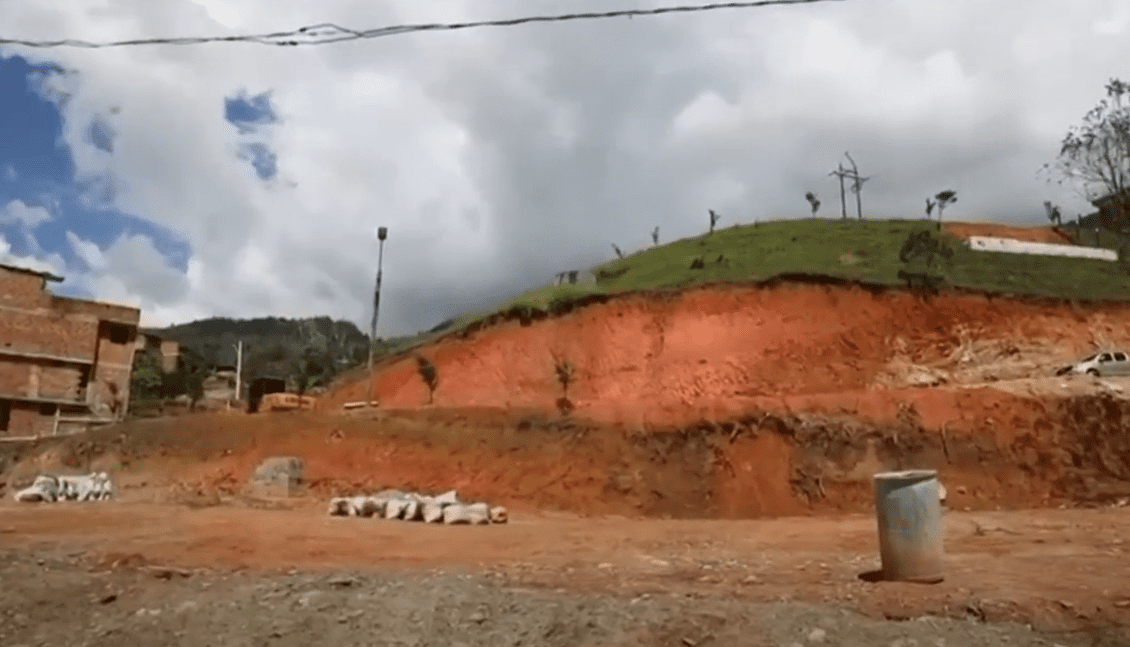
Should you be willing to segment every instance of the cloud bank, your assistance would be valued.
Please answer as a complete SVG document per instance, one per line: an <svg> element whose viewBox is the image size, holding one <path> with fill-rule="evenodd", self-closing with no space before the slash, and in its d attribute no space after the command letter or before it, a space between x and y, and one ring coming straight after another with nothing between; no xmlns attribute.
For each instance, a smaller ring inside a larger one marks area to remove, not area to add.
<svg viewBox="0 0 1130 647"><path fill-rule="evenodd" d="M62 141L72 157L74 180L87 208L112 210L157 224L191 249L183 263L165 255L151 235L124 231L102 246L70 232L66 245L78 260L65 270L93 295L138 303L152 324L210 316L338 316L367 327L378 248L372 230L387 225L380 335L405 334L551 279L556 272L595 264L610 257L612 241L628 251L645 245L657 225L663 241L703 232L712 208L729 224L807 215L806 190L818 193L824 217L839 217L838 186L828 175L850 150L870 180L863 191L867 216L920 217L926 195L954 188L961 198L947 218L1040 223L1046 198L1071 215L1091 211L1083 197L1036 175L1042 164L1053 160L1064 132L1099 100L1108 77L1130 77L1130 2L1092 0L848 2L407 35L326 46L279 48L240 44L83 50L0 48L0 54L57 64L66 72L38 78L41 93L55 101L63 118ZM272 31L329 21L358 28L644 6L573 0L491 0L477 3L256 0L159 3L141 0L0 5L5 35L25 38L81 37L89 40ZM9 202L2 220L31 230L51 213Z"/></svg>

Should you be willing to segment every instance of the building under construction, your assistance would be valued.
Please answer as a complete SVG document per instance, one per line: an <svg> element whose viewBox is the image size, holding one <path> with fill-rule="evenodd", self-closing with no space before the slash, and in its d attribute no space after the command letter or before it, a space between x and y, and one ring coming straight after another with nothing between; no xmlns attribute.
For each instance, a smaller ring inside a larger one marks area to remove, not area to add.
<svg viewBox="0 0 1130 647"><path fill-rule="evenodd" d="M57 296L47 290L47 281L62 282L62 278L51 274L0 264L0 439L65 434L120 420L125 416L128 405L133 356L137 338L140 313L138 308Z"/></svg>

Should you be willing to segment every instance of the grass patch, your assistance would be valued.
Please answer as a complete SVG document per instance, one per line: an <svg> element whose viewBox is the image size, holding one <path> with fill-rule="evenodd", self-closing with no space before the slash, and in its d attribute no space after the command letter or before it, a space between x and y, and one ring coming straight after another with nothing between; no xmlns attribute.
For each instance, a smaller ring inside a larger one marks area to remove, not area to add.
<svg viewBox="0 0 1130 647"><path fill-rule="evenodd" d="M441 331L405 338L383 350L382 356L399 355L448 334L461 332L507 314L524 320L569 311L577 301L595 295L611 295L630 291L672 290L705 284L759 282L790 274L822 276L888 286L907 285L899 271L922 272L927 268L920 260L904 264L899 258L899 250L910 234L927 229L939 236L936 223L919 220L878 220L802 219L733 226L706 235L683 239L660 246L651 247L593 268L595 282L543 287L525 293L486 312L466 314ZM954 253L948 262L938 262L929 272L942 278L944 286L1006 294L1096 300L1130 300L1130 275L1116 263L1098 260L973 251L954 239L947 239ZM1113 232L1105 232L1100 242L1109 247L1115 244ZM1090 243L1095 236L1084 232L1083 243Z"/></svg>

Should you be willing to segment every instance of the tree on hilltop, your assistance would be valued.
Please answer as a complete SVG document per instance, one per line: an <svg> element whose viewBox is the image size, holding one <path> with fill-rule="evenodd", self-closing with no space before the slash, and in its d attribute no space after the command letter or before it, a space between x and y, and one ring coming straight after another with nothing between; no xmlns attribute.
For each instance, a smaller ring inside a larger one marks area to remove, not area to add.
<svg viewBox="0 0 1130 647"><path fill-rule="evenodd" d="M1107 96L1085 115L1080 125L1071 127L1061 143L1061 149L1055 164L1055 169L1061 177L1059 183L1065 180L1075 184L1087 199L1093 202L1103 200L1107 203L1099 208L1107 211L1120 230L1130 219L1130 102L1124 104L1124 100L1130 100L1130 83L1112 77L1105 87ZM1046 163L1043 168L1050 171L1050 166Z"/></svg>

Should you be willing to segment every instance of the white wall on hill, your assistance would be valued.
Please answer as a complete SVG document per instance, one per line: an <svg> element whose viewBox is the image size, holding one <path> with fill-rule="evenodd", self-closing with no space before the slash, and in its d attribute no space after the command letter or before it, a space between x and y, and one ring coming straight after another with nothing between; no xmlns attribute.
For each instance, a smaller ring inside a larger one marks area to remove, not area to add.
<svg viewBox="0 0 1130 647"><path fill-rule="evenodd" d="M1034 242L1005 238L977 236L972 236L966 239L965 243L971 250L1070 257L1089 258L1110 261L1117 261L1117 253L1113 250L1102 248L1071 245Z"/></svg>

